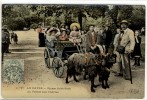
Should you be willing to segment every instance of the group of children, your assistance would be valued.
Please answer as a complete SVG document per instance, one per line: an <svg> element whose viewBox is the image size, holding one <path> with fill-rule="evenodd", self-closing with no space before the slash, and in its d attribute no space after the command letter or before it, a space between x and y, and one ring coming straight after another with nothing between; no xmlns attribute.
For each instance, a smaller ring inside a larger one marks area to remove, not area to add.
<svg viewBox="0 0 147 100"><path fill-rule="evenodd" d="M78 23L74 23L70 25L70 31L71 29L70 33L68 28L65 29L65 28L58 29L60 28L52 27L47 29L46 32L46 38L49 42L53 40L59 39L61 41L70 41L74 43L79 43L82 41L80 39L81 33L79 29L80 29L80 25Z"/></svg>

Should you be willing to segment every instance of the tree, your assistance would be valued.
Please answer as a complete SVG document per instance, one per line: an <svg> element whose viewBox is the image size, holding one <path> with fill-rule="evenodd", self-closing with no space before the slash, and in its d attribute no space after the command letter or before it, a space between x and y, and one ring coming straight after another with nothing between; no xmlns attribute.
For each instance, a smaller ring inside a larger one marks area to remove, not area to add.
<svg viewBox="0 0 147 100"><path fill-rule="evenodd" d="M138 29L142 26L145 26L145 8L144 6L140 6L134 5L136 6L128 5L123 5L123 6L121 5L117 6L119 5L115 5L114 7L113 5L113 9L109 10L109 14L113 20L114 24L117 26L120 24L118 23L122 21L120 20L124 20L124 19L129 21L130 22L130 26L129 27L134 30L137 29Z"/></svg>
<svg viewBox="0 0 147 100"><path fill-rule="evenodd" d="M2 24L5 24L8 20L10 16L11 18L12 10L13 6L9 6L4 4L2 6Z"/></svg>
<svg viewBox="0 0 147 100"><path fill-rule="evenodd" d="M133 7L130 5L114 5L112 9L110 10L109 11L109 15L110 15L112 19L114 24L117 25L119 21L120 22L122 20L129 20L133 13L132 14Z"/></svg>
<svg viewBox="0 0 147 100"><path fill-rule="evenodd" d="M139 30L143 27L145 26L145 6L133 6L133 10L132 13L133 13L131 17L130 18L131 22L130 20L131 24L131 28L134 30Z"/></svg>
<svg viewBox="0 0 147 100"><path fill-rule="evenodd" d="M81 27L83 26L82 23L82 19L85 18L86 18L85 12L86 13L91 17L95 19L96 19L101 16L104 16L105 11L109 8L108 7L103 5L104 6L96 5L32 5L31 9L33 10L31 11L37 11L35 12L39 14L39 16L44 14L45 17L51 16L55 15L53 16L56 17L57 21L60 15L61 16L64 12L65 18L65 23L69 25L72 23L72 17L76 17L77 18L79 23L80 23Z"/></svg>

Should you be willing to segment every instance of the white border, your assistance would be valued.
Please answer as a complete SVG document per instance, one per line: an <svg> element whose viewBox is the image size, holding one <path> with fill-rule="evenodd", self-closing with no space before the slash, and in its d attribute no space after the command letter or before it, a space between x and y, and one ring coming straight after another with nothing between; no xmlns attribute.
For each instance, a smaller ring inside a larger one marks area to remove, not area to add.
<svg viewBox="0 0 147 100"><path fill-rule="evenodd" d="M142 4L142 5L146 4L146 2L145 4L146 0L3 0L0 2L8 4L124 4L128 5L129 4L134 4L132 5L136 4L138 5Z"/></svg>
<svg viewBox="0 0 147 100"><path fill-rule="evenodd" d="M4 0L0 1L0 17L1 15L1 10L2 4L110 4L117 5L115 4L120 5L145 5L147 8L147 4L146 0ZM147 68L145 68L145 91L144 100L147 100ZM146 63L147 56L145 56L145 67L146 67L147 64ZM147 53L147 49L145 44L145 54ZM2 99L1 94L1 87L0 90L0 99ZM0 20L0 30L1 28L1 18ZM0 76L0 85L1 83L1 74ZM147 10L146 8L146 12L147 14ZM146 38L145 41L146 42L147 42ZM0 71L1 73L1 69L0 67ZM145 28L147 29L146 25ZM147 24L147 19L146 22ZM1 34L1 29L0 32ZM0 62L1 64L1 59ZM1 47L1 43L0 45ZM147 34L147 31L146 32Z"/></svg>

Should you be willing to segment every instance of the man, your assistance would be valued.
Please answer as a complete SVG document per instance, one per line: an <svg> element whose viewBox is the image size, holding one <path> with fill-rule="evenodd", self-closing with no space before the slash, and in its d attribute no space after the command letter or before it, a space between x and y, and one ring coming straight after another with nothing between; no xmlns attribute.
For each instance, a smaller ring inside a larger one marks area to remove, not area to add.
<svg viewBox="0 0 147 100"><path fill-rule="evenodd" d="M102 26L99 31L97 35L97 47L99 48L98 51L100 54L105 55L106 53L106 48L105 43L106 39L106 35L105 31L104 26Z"/></svg>
<svg viewBox="0 0 147 100"><path fill-rule="evenodd" d="M117 41L119 41L119 45L124 46L125 47L125 51L124 54L120 54L122 62L122 68L123 72L122 72L124 77L126 80L130 80L131 78L131 76L130 71L131 73L130 68L130 55L133 51L134 50L135 42L134 32L130 29L128 28L128 24L130 24L126 21L128 20L123 20L121 23L121 30L124 32L122 33L121 34L119 38L121 38Z"/></svg>
<svg viewBox="0 0 147 100"><path fill-rule="evenodd" d="M97 44L101 45L105 45L106 41L106 35L105 30L103 25L100 29L99 33L98 31L97 40Z"/></svg>
<svg viewBox="0 0 147 100"><path fill-rule="evenodd" d="M97 35L94 30L94 25L90 25L89 27L89 31L87 33L86 37L87 43L87 47L86 48L87 52L91 52L90 51L94 53L95 53L96 45L97 39Z"/></svg>
<svg viewBox="0 0 147 100"><path fill-rule="evenodd" d="M7 30L8 29L2 28L2 60L3 62L4 53L7 53L8 49L9 42L8 39L9 41L9 36Z"/></svg>
<svg viewBox="0 0 147 100"><path fill-rule="evenodd" d="M106 54L108 51L109 45L111 44L112 40L112 32L109 28L109 25L106 25L105 27L106 39L105 43L106 49Z"/></svg>
<svg viewBox="0 0 147 100"><path fill-rule="evenodd" d="M9 50L9 45L11 44L10 39L10 34L6 26L5 25L2 29L2 30L5 34L7 36L6 41L8 42L4 45L6 45L6 49L5 53L10 53Z"/></svg>

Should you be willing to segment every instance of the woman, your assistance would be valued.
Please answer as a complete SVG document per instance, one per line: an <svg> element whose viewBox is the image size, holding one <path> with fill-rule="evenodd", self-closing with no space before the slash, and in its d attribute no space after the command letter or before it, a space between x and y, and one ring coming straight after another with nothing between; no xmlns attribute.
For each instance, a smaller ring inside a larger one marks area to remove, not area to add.
<svg viewBox="0 0 147 100"><path fill-rule="evenodd" d="M78 23L72 23L70 26L71 31L69 37L69 41L73 42L74 44L77 43L79 44L81 41L80 37L81 35L80 28L80 24Z"/></svg>
<svg viewBox="0 0 147 100"><path fill-rule="evenodd" d="M47 32L46 37L46 41L47 39L49 43L50 42L56 40L57 34L58 33L58 29L54 27L51 27Z"/></svg>
<svg viewBox="0 0 147 100"><path fill-rule="evenodd" d="M39 47L44 47L45 45L45 37L43 32L42 31L41 25L39 25L37 29L37 31L39 35Z"/></svg>
<svg viewBox="0 0 147 100"><path fill-rule="evenodd" d="M142 57L141 52L141 46L140 48L141 41L141 37L139 37L140 32L141 31L137 30L135 32L135 45L134 50L132 54L132 58L133 57L135 61L134 62L134 66L140 66L140 58Z"/></svg>

